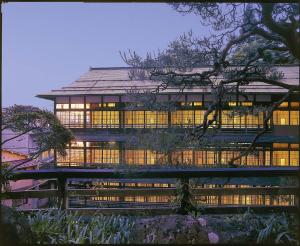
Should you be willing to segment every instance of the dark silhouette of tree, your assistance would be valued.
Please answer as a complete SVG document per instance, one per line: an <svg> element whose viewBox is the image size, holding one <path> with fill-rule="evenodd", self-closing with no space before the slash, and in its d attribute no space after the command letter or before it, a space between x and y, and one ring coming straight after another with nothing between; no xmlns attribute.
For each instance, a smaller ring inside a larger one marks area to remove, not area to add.
<svg viewBox="0 0 300 246"><path fill-rule="evenodd" d="M209 128L220 129L219 115L223 108L228 95L234 95L238 101L240 97L248 97L243 91L243 87L257 82L278 87L285 89L285 93L282 98L267 107L251 107L234 109L234 113L239 115L248 114L259 111L264 111L263 128L258 131L247 148L238 156L229 161L229 165L234 167L237 160L251 152L260 136L269 130L269 121L274 110L285 100L292 95L299 94L300 85L294 85L284 82L282 72L276 70L274 65L284 63L299 64L300 53L299 20L299 3L290 3L175 3L171 4L174 9L183 14L194 14L198 16L201 24L210 26L212 33L209 37L195 37L192 32L182 35L179 39L172 42L166 50L153 54L148 53L144 59L135 52L120 53L124 61L132 68L129 74L132 79L136 78L142 80L149 79L160 83L154 90L145 92L149 95L149 101L143 105L152 109L155 104L155 94L170 88L177 88L180 92L192 88L206 88L211 92L213 100L206 110L202 124L197 126L182 139L185 143L197 141L201 143L207 137ZM207 69L198 72L194 69L204 65L209 65ZM140 96L141 92L132 90L131 94Z"/></svg>

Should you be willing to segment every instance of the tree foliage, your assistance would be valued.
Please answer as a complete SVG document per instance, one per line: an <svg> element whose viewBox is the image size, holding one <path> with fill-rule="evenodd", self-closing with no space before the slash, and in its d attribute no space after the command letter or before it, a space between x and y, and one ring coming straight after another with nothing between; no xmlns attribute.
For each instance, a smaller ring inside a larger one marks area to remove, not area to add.
<svg viewBox="0 0 300 246"><path fill-rule="evenodd" d="M206 112L202 123L194 128L187 136L184 141L189 143L191 139L196 139L201 143L204 136L208 134L210 128L220 129L219 115L226 101L233 96L237 101L241 97L247 98L243 87L257 82L282 88L286 91L282 98L267 107L254 108L237 108L233 111L237 114L252 114L260 111L264 112L263 128L254 136L252 141L243 153L229 162L232 166L236 160L252 151L257 141L269 128L269 121L274 110L284 101L292 95L299 94L299 85L292 85L282 80L284 75L273 66L284 63L299 64L300 53L299 18L299 3L172 3L172 7L177 11L183 14L196 14L199 18L200 24L210 26L212 35L205 37L197 37L191 32L184 34L177 40L171 42L168 48L155 54L148 53L144 58L132 51L120 53L124 61L132 68L129 74L131 79L151 80L161 83L155 89L147 92L149 94L156 94L170 88L176 88L181 92L191 88L204 88L210 91L213 99ZM204 65L209 65L208 69L200 70L194 69ZM151 102L143 106L154 105L153 95ZM138 97L141 92L135 92Z"/></svg>
<svg viewBox="0 0 300 246"><path fill-rule="evenodd" d="M58 153L62 155L66 155L66 150L67 145L72 138L72 134L70 130L66 129L52 112L45 110L40 109L36 107L19 105L15 105L5 109L2 115L2 130L10 130L15 134L12 138L5 139L1 142L1 146L4 147L4 144L17 138L30 133L33 137L34 142L36 147L30 154L29 158L17 165L20 166L27 162L35 159L39 157L43 152L51 149L55 149ZM11 170L17 167L17 166L8 168Z"/></svg>

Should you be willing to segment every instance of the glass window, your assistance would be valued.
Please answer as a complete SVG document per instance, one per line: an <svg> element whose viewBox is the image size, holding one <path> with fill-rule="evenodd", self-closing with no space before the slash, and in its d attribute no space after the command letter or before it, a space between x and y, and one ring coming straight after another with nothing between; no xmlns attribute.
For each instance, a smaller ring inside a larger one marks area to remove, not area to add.
<svg viewBox="0 0 300 246"><path fill-rule="evenodd" d="M125 150L125 160L126 164L133 165L131 164L138 165L143 165L145 164L144 160L145 156L144 150Z"/></svg>
<svg viewBox="0 0 300 246"><path fill-rule="evenodd" d="M84 109L84 104L71 104L71 109Z"/></svg>
<svg viewBox="0 0 300 246"><path fill-rule="evenodd" d="M107 107L116 107L116 103L107 103Z"/></svg>
<svg viewBox="0 0 300 246"><path fill-rule="evenodd" d="M69 109L69 104L56 104L56 109Z"/></svg>
<svg viewBox="0 0 300 246"><path fill-rule="evenodd" d="M69 125L69 111L57 111L56 114L57 117L63 125Z"/></svg>
<svg viewBox="0 0 300 246"><path fill-rule="evenodd" d="M288 102L283 102L277 107L288 107Z"/></svg>
<svg viewBox="0 0 300 246"><path fill-rule="evenodd" d="M289 157L289 151L273 151L273 165L280 166L287 166L289 165L288 161Z"/></svg>
<svg viewBox="0 0 300 246"><path fill-rule="evenodd" d="M193 164L193 151L189 150L185 151L182 152L183 156L183 164L189 165Z"/></svg>
<svg viewBox="0 0 300 246"><path fill-rule="evenodd" d="M288 147L288 143L273 143L273 148L280 149L287 149Z"/></svg>
<svg viewBox="0 0 300 246"><path fill-rule="evenodd" d="M205 165L206 160L205 159L205 151L195 151L195 164L200 166Z"/></svg>
<svg viewBox="0 0 300 246"><path fill-rule="evenodd" d="M227 110L223 110L221 113L221 117L222 119L221 124L222 128L232 128L233 126L233 117L231 117L230 112L232 111Z"/></svg>
<svg viewBox="0 0 300 246"><path fill-rule="evenodd" d="M125 128L144 128L144 111L125 111Z"/></svg>
<svg viewBox="0 0 300 246"><path fill-rule="evenodd" d="M293 166L299 166L299 151L290 151L290 165Z"/></svg>
<svg viewBox="0 0 300 246"><path fill-rule="evenodd" d="M238 104L235 102L228 102L228 106L236 106Z"/></svg>
<svg viewBox="0 0 300 246"><path fill-rule="evenodd" d="M205 111L203 110L195 110L195 125L200 125L202 124L204 119L204 115Z"/></svg>
<svg viewBox="0 0 300 246"><path fill-rule="evenodd" d="M93 129L94 128L119 128L119 111L92 111L91 114L92 120L91 120Z"/></svg>
<svg viewBox="0 0 300 246"><path fill-rule="evenodd" d="M243 106L247 106L248 107L253 105L253 102L241 102L242 107Z"/></svg>
<svg viewBox="0 0 300 246"><path fill-rule="evenodd" d="M273 121L274 125L289 125L289 111L282 111L278 110L273 112Z"/></svg>
<svg viewBox="0 0 300 246"><path fill-rule="evenodd" d="M156 151L147 150L146 153L146 165L162 164L166 164L167 162L167 156L165 154L156 152Z"/></svg>
<svg viewBox="0 0 300 246"><path fill-rule="evenodd" d="M299 108L299 104L300 104L299 102L290 102L292 108L293 106L293 108L296 107L294 108Z"/></svg>
<svg viewBox="0 0 300 246"><path fill-rule="evenodd" d="M190 127L194 125L194 111L192 110L177 110L179 111L171 112L171 124L174 126L187 127L191 126Z"/></svg>
<svg viewBox="0 0 300 246"><path fill-rule="evenodd" d="M69 121L70 127L75 127L75 128L79 127L83 127L84 121L84 112L82 111L70 111L70 123Z"/></svg>
<svg viewBox="0 0 300 246"><path fill-rule="evenodd" d="M201 106L202 106L202 102L196 101L198 102L194 102L194 106L198 107Z"/></svg>
<svg viewBox="0 0 300 246"><path fill-rule="evenodd" d="M175 151L171 153L171 156L172 164L182 164L182 151Z"/></svg>
<svg viewBox="0 0 300 246"><path fill-rule="evenodd" d="M290 125L299 125L299 111L290 111Z"/></svg>

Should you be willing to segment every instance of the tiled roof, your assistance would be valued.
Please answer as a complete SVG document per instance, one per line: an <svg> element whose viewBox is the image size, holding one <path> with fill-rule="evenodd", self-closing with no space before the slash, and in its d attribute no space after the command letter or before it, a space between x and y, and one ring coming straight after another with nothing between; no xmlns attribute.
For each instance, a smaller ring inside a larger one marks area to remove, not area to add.
<svg viewBox="0 0 300 246"><path fill-rule="evenodd" d="M121 67L116 67L114 68L92 68L81 76L80 78L69 85L61 88L62 89L55 89L47 93L42 93L36 96L43 98L50 99L59 96L81 95L122 94L126 94L128 90L133 88L148 89L154 89L160 83L149 80L130 80L128 73L131 68ZM299 66L277 66L278 71L282 71L284 75L282 82L295 85L299 84ZM243 88L248 92L264 92L273 93L285 91L285 90L279 87L267 85L259 82L256 82ZM185 92L196 93L207 92L207 89L198 87L194 87L191 89L186 89ZM209 67L194 68L192 72L199 72L208 71ZM169 88L161 93L174 93L178 92L178 88Z"/></svg>

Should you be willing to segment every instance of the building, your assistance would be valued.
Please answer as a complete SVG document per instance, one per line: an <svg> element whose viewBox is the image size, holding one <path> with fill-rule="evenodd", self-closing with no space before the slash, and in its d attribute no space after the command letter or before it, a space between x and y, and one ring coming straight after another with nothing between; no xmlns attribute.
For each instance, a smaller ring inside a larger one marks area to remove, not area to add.
<svg viewBox="0 0 300 246"><path fill-rule="evenodd" d="M161 153L150 149L138 148L133 148L127 144L127 140L141 131L145 133L154 129L164 129L173 128L179 131L201 124L205 110L212 99L210 93L207 89L194 87L179 94L177 88L169 88L158 94L156 98L156 102L173 102L178 108L174 111L152 111L145 109L130 110L130 105L138 103L137 99L127 93L133 89L154 89L160 83L146 80L140 81L130 78L129 68L91 68L77 80L67 86L38 95L38 97L54 101L54 112L64 125L71 128L77 140L69 144L66 157L56 156L56 167L78 167L90 168L123 165L144 165L148 166L182 164L189 166L210 167L227 164L230 159L241 151L244 143L250 143L257 132L263 127L263 111L256 115L230 116L230 112L237 106L246 107L259 106L267 106L280 98L286 90L278 87L257 82L242 87L247 95L247 101L244 97L228 96L227 103L219 118L222 125L222 131L220 139L228 143L226 147L217 150L213 149L186 149L178 150L168 153ZM237 164L249 166L299 166L299 95L293 95L276 109L270 122L271 128L258 141L254 152L241 159ZM299 66L285 65L276 68L284 73L284 82L299 85ZM231 146L231 142L238 139L241 147ZM202 67L193 70L199 72L209 69L208 67Z"/></svg>
<svg viewBox="0 0 300 246"><path fill-rule="evenodd" d="M1 156L1 162L8 164L11 168L16 166L15 170L36 170L52 161L53 163L53 151L49 150L42 153L38 158L34 160L30 160L30 154L36 149L36 145L33 134L29 133L24 134L20 135L20 133L11 131L10 129L4 129L1 133L2 138L2 142L9 140L2 145ZM22 199L8 199L0 201L5 205L22 209L30 209L37 208L43 205L45 205L46 201L42 199L34 198L26 198ZM23 191L27 190L38 189L41 184L46 181L41 182L36 180L31 179L27 179L28 180L9 181L9 184L7 188L11 191Z"/></svg>

